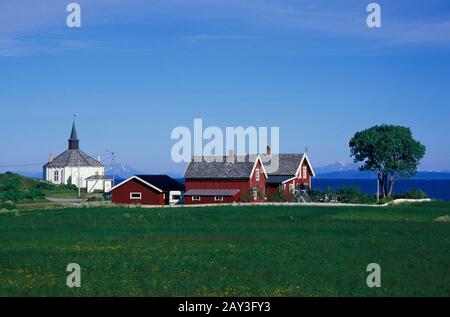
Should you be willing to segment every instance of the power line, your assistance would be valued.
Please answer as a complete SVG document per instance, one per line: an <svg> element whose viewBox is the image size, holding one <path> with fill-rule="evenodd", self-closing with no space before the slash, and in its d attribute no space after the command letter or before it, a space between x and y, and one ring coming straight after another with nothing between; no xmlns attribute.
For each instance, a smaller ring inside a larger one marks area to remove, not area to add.
<svg viewBox="0 0 450 317"><path fill-rule="evenodd" d="M37 166L42 166L46 164L47 163L24 163L22 164L3 165L0 165L0 168L18 167Z"/></svg>
<svg viewBox="0 0 450 317"><path fill-rule="evenodd" d="M20 167L35 166L43 166L49 162L42 163L42 162L40 163L17 163L5 165L0 165L0 168ZM105 153L99 154L102 157L104 157L109 158L106 156L111 156L112 154L108 152L103 152Z"/></svg>

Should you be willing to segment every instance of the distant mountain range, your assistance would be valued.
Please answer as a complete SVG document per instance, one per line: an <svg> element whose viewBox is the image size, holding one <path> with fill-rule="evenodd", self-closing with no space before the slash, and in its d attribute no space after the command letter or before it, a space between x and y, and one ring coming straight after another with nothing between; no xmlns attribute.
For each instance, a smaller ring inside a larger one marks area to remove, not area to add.
<svg viewBox="0 0 450 317"><path fill-rule="evenodd" d="M359 171L359 165L354 163L336 162L338 163L327 165L327 166L315 168L316 175L318 178L327 179L375 179L376 177L375 173L363 172ZM446 171L420 171L411 179L422 179L426 180L445 179L450 179L450 172Z"/></svg>
<svg viewBox="0 0 450 317"><path fill-rule="evenodd" d="M116 164L112 164L105 167L105 174L109 176L111 176L115 175L116 178L122 179L126 179L134 175L139 174L146 174L137 170L126 164L122 163L114 163Z"/></svg>
<svg viewBox="0 0 450 317"><path fill-rule="evenodd" d="M116 178L122 179L126 179L134 175L156 174L160 174L167 175L173 178L178 179L183 177L180 174L171 172L160 172L148 173L141 171L138 170L126 164L122 163L117 163L113 165L109 165L105 167L105 174L109 176L114 176L115 174Z"/></svg>
<svg viewBox="0 0 450 317"><path fill-rule="evenodd" d="M328 179L372 179L377 177L374 173L363 172L359 171L359 165L354 163L339 162L331 164L321 167L316 167L314 168L317 178ZM105 167L105 174L109 176L115 175L117 180L124 180L134 175L147 174L147 173L137 170L127 164L121 163L116 163L113 165L109 165ZM412 179L423 179L427 180L442 179L450 179L450 171L419 171ZM15 173L31 178L42 178L42 172L24 171L16 171ZM170 172L161 172L153 174L165 174L181 181L182 178L179 174Z"/></svg>
<svg viewBox="0 0 450 317"><path fill-rule="evenodd" d="M314 169L317 175L318 174L323 174L339 172L354 171L359 169L359 165L355 163L348 163L340 161L339 162L321 167L315 167Z"/></svg>

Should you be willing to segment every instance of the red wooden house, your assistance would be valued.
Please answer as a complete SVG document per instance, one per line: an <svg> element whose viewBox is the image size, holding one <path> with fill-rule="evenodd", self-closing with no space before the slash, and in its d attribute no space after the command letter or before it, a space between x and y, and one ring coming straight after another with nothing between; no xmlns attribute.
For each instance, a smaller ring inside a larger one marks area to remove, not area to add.
<svg viewBox="0 0 450 317"><path fill-rule="evenodd" d="M293 196L299 190L311 190L311 179L315 174L310 161L306 153L296 154L271 154L269 147L268 153L261 156L268 175L268 179L266 183L266 193L269 198L273 194L281 188L285 196L286 197Z"/></svg>
<svg viewBox="0 0 450 317"><path fill-rule="evenodd" d="M264 200L266 186L267 174L259 156L246 156L239 157L232 154L225 157L208 157L194 158L189 164L184 175L186 191L184 195L184 205L219 203L228 203L240 201L252 201L256 202Z"/></svg>
<svg viewBox="0 0 450 317"><path fill-rule="evenodd" d="M172 178L166 175L135 175L115 186L109 191L112 195L112 202L115 204L127 204L150 205L164 205L175 204L181 201L181 199L184 189L184 185Z"/></svg>

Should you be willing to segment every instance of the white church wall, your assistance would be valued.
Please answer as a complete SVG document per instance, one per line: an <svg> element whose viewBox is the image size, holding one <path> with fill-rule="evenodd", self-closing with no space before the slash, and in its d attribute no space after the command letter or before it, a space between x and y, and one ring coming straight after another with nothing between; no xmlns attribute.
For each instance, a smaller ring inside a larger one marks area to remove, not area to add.
<svg viewBox="0 0 450 317"><path fill-rule="evenodd" d="M47 168L46 171L45 176L45 180L52 183L57 185L62 184L64 184L64 173L64 168Z"/></svg>
<svg viewBox="0 0 450 317"><path fill-rule="evenodd" d="M86 167L80 166L82 167L66 167L64 172L65 178L65 184L72 184L78 187L79 182L81 186L81 188L86 188L87 186L86 178L96 175L104 175L104 167ZM78 180L78 177L80 177L80 180Z"/></svg>

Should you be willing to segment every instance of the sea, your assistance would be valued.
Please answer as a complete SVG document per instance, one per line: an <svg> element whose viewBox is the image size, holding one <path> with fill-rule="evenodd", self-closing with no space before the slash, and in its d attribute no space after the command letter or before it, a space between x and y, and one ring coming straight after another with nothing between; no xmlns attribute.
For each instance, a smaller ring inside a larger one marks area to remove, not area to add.
<svg viewBox="0 0 450 317"><path fill-rule="evenodd" d="M395 182L393 190L394 194L402 194L413 189L420 189L427 193L428 197L435 199L450 201L450 179L436 180L414 179L400 179ZM376 194L377 190L377 183L376 179L336 179L314 178L312 181L312 189L324 191L328 189L338 189L342 187L356 186L360 191L369 194Z"/></svg>

